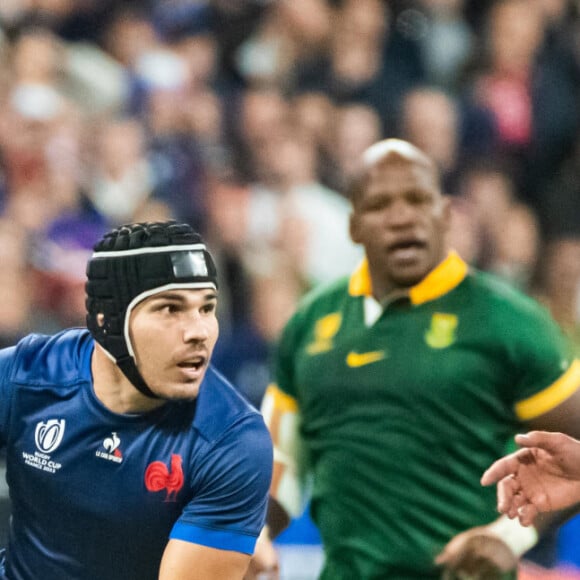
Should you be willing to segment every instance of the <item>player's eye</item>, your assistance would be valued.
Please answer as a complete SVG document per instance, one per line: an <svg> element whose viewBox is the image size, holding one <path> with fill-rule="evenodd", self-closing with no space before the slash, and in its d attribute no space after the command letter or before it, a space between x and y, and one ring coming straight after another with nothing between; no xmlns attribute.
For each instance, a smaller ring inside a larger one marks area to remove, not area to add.
<svg viewBox="0 0 580 580"><path fill-rule="evenodd" d="M179 307L177 304L173 303L165 303L160 306L159 310L164 313L169 314L173 314L179 311Z"/></svg>
<svg viewBox="0 0 580 580"><path fill-rule="evenodd" d="M215 302L211 302L204 305L201 309L202 313L209 314L215 312L217 306Z"/></svg>

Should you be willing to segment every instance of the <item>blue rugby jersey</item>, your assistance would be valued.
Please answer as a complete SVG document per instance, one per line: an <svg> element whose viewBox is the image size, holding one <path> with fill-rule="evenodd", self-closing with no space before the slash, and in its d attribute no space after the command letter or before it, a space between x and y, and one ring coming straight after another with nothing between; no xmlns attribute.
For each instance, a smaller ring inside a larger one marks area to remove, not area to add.
<svg viewBox="0 0 580 580"><path fill-rule="evenodd" d="M74 329L52 336L30 335L14 347L0 351L0 444L7 447L7 474L13 513L4 564L6 577L12 580L127 580L157 579L162 552L170 537L221 549L252 553L265 517L272 465L271 439L259 413L249 405L219 373L209 367L195 402L170 403L146 414L120 415L105 408L93 393L90 363L94 342L87 330Z"/></svg>

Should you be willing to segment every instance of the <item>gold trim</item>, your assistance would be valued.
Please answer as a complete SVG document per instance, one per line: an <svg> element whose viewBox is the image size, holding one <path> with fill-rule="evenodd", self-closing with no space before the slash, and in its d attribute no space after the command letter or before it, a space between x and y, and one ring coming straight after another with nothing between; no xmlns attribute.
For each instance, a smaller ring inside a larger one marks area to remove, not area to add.
<svg viewBox="0 0 580 580"><path fill-rule="evenodd" d="M531 420L553 409L572 395L580 386L580 360L576 359L564 374L551 385L542 391L525 400L518 402L514 408L519 419L524 420Z"/></svg>
<svg viewBox="0 0 580 580"><path fill-rule="evenodd" d="M452 251L448 255L446 259L442 262L433 270L418 284L410 289L410 298L412 303L416 305L430 301L445 295L459 285L467 275L468 269L467 265L456 252Z"/></svg>
<svg viewBox="0 0 580 580"><path fill-rule="evenodd" d="M455 251L450 251L447 257L420 282L409 290L409 296L412 303L418 305L438 298L448 293L460 284L468 273L468 266ZM372 284L368 262L365 258L351 276L349 283L349 295L354 296L372 296Z"/></svg>
<svg viewBox="0 0 580 580"><path fill-rule="evenodd" d="M274 410L278 411L282 413L288 412L292 412L296 413L298 410L298 403L293 397L283 392L276 384L272 383L267 388L264 396L271 396L274 400Z"/></svg>
<svg viewBox="0 0 580 580"><path fill-rule="evenodd" d="M369 267L367 259L365 258L352 274L349 283L349 294L352 296L372 296L372 285Z"/></svg>

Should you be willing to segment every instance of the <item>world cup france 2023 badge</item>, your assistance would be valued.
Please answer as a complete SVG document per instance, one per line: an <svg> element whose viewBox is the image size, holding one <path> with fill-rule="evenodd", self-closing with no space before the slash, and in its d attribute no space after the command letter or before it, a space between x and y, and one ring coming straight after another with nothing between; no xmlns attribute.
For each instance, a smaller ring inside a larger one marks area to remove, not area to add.
<svg viewBox="0 0 580 580"><path fill-rule="evenodd" d="M23 451L22 455L26 465L45 472L51 473L55 473L63 466L50 455L60 446L65 432L66 423L65 419L50 419L48 420L39 422L36 426L34 436L34 442L37 449L33 452L29 452Z"/></svg>
<svg viewBox="0 0 580 580"><path fill-rule="evenodd" d="M442 349L452 345L456 338L455 333L458 324L458 319L456 315L452 314L438 313L434 313L431 320L431 326L425 334L425 341L431 348L438 349Z"/></svg>
<svg viewBox="0 0 580 580"><path fill-rule="evenodd" d="M65 427L66 423L64 419L51 419L44 422L40 422L36 425L35 434L35 443L38 450L42 453L48 454L57 449L61 442L64 435Z"/></svg>

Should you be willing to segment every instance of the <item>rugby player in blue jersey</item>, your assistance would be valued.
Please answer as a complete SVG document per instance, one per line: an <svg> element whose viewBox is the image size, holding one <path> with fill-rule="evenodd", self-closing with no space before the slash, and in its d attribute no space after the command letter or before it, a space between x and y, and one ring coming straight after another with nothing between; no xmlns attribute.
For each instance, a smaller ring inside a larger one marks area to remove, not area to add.
<svg viewBox="0 0 580 580"><path fill-rule="evenodd" d="M87 268L87 329L69 329L53 336L31 335L0 353L0 442L7 451L7 473L12 509L8 544L3 554L0 577L12 580L202 580L243 578L263 524L272 469L271 439L261 417L209 363L218 336L216 267L200 236L185 224L161 222L125 225L110 232L97 243Z"/></svg>

